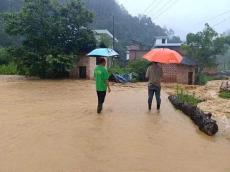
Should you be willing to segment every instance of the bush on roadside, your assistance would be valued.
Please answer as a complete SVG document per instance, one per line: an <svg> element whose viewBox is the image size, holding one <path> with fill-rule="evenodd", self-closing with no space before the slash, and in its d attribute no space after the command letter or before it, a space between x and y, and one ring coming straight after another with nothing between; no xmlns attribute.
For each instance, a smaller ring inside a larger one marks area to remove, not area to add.
<svg viewBox="0 0 230 172"><path fill-rule="evenodd" d="M191 95L183 89L178 87L177 85L177 88L176 93L180 103L185 103L189 104L193 106L197 106L198 104L202 102L203 101L195 97L195 94Z"/></svg>
<svg viewBox="0 0 230 172"><path fill-rule="evenodd" d="M137 60L130 61L127 67L128 72L131 73L135 73L137 76L137 80L140 81L146 81L145 74L147 69L150 64L151 63L143 59L139 59Z"/></svg>
<svg viewBox="0 0 230 172"><path fill-rule="evenodd" d="M114 65L116 66L113 66L109 68L108 67L108 71L111 75L112 73L117 74L123 74L128 73L128 72L126 67L121 67L118 65Z"/></svg>
<svg viewBox="0 0 230 172"><path fill-rule="evenodd" d="M5 65L0 65L0 75L14 75L18 74L17 67L15 64L11 63L6 65L4 64Z"/></svg>
<svg viewBox="0 0 230 172"><path fill-rule="evenodd" d="M204 74L201 74L201 75L197 77L198 83L199 85L203 85L207 84L207 82L215 80L219 80L226 79L220 76L212 76Z"/></svg>
<svg viewBox="0 0 230 172"><path fill-rule="evenodd" d="M133 78L132 82L145 81L146 81L145 75L148 65L149 67L150 62L147 61L143 59L138 59L136 60L130 61L126 67L122 67L118 65L113 66L108 69L110 74L114 73L117 74L132 74Z"/></svg>

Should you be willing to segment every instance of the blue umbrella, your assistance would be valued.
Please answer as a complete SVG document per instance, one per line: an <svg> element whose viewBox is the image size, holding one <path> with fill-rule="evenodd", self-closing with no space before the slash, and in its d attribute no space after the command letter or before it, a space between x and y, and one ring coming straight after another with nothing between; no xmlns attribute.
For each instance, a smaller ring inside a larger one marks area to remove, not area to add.
<svg viewBox="0 0 230 172"><path fill-rule="evenodd" d="M115 51L113 49L107 48L98 48L96 49L95 49L89 53L88 52L87 56L96 57L112 57L120 55Z"/></svg>

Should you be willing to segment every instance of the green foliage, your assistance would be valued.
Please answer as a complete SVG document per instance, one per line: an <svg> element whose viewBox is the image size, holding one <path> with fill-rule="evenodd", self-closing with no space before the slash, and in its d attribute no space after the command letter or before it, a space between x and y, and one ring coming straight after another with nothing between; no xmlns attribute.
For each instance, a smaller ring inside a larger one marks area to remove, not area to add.
<svg viewBox="0 0 230 172"><path fill-rule="evenodd" d="M216 64L215 57L215 56L217 53L214 47L214 40L217 35L216 31L214 31L207 23L204 30L195 34L191 33L187 35L186 45L183 45L184 54L196 60L199 64L199 66L201 71L205 68L203 67L208 67L212 66Z"/></svg>
<svg viewBox="0 0 230 172"><path fill-rule="evenodd" d="M115 27L115 31L114 35L119 41L115 46L115 48L123 59L127 58L125 55L126 49L120 47L125 47L130 44L131 44L133 40L137 41L141 43L148 48L152 48L153 44L153 38L156 36L167 36L166 30L161 27L153 22L151 18L145 15L141 15L136 17L131 16L125 8L117 3L117 0L82 0L85 4L87 8L91 10L95 14L95 19L92 25L93 28L98 29L108 29L113 34L113 15L115 19ZM66 0L61 0L64 2Z"/></svg>
<svg viewBox="0 0 230 172"><path fill-rule="evenodd" d="M116 65L111 67L108 69L108 70L111 75L112 73L119 74L123 74L128 73L128 72L127 68L123 67L118 66L120 65Z"/></svg>
<svg viewBox="0 0 230 172"><path fill-rule="evenodd" d="M230 99L230 91L221 91L219 94L220 97L226 99Z"/></svg>
<svg viewBox="0 0 230 172"><path fill-rule="evenodd" d="M213 76L209 76L204 74L200 74L199 79L200 79L199 83L200 85L204 85L207 84L208 81L216 80L217 79Z"/></svg>
<svg viewBox="0 0 230 172"><path fill-rule="evenodd" d="M112 37L111 39L108 35L104 34L101 34L100 39L100 43L99 47L102 48L112 48L113 44L113 42Z"/></svg>
<svg viewBox="0 0 230 172"><path fill-rule="evenodd" d="M25 0L23 9L18 13L7 13L4 15L5 27L7 33L11 35L16 35L23 37L23 42L22 47L16 49L13 52L18 67L21 73L26 73L24 74L39 76L43 78L65 77L73 65L75 56L74 58L73 54L76 54L91 51L95 46L95 40L92 30L87 29L87 25L92 22L93 15L82 6L80 0L72 0L65 5L61 5L58 1L46 0Z"/></svg>
<svg viewBox="0 0 230 172"><path fill-rule="evenodd" d="M139 59L137 60L130 61L127 67L127 71L128 69L129 73L133 73L137 74L137 80L140 81L144 81L146 80L145 75L147 69L150 64L151 63L143 59Z"/></svg>
<svg viewBox="0 0 230 172"><path fill-rule="evenodd" d="M134 78L132 78L136 81L146 81L145 74L147 69L150 64L151 63L143 59L137 59L139 60L134 60L129 62L127 66L123 67L122 67L118 65L112 66L114 67L109 68L109 73L123 74L132 73Z"/></svg>
<svg viewBox="0 0 230 172"><path fill-rule="evenodd" d="M224 80L228 79L228 77L222 76L213 76L202 74L200 74L200 83L198 84L203 85L207 84L207 82L217 80Z"/></svg>
<svg viewBox="0 0 230 172"><path fill-rule="evenodd" d="M195 94L191 95L183 89L178 86L177 87L177 91L176 89L177 95L179 102L189 104L195 106L196 106L200 103L202 102L202 101L195 97Z"/></svg>
<svg viewBox="0 0 230 172"><path fill-rule="evenodd" d="M11 63L6 65L4 64L5 65L0 65L0 74L3 75L14 75L18 74L17 67L14 63Z"/></svg>
<svg viewBox="0 0 230 172"><path fill-rule="evenodd" d="M207 24L206 23L204 30L195 34L193 33L188 34L186 40L186 44L182 46L183 51L185 55L193 59L198 62L197 82L200 83L202 82L201 74L205 67L212 67L217 65L217 63L216 59L217 55L221 54L225 51L224 45L226 41L225 38L219 37L218 36L217 32Z"/></svg>
<svg viewBox="0 0 230 172"><path fill-rule="evenodd" d="M13 60L11 56L6 48L0 48L0 65L6 64L4 65L6 65L12 62Z"/></svg>

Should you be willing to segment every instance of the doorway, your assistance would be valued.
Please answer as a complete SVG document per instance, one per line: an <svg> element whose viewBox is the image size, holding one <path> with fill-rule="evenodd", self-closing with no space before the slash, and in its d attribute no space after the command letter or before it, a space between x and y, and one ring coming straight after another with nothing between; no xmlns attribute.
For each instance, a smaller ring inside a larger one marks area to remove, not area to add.
<svg viewBox="0 0 230 172"><path fill-rule="evenodd" d="M86 70L86 66L80 66L79 69L79 78L82 79L86 79L87 77Z"/></svg>
<svg viewBox="0 0 230 172"><path fill-rule="evenodd" d="M188 84L191 85L193 84L193 72L188 72Z"/></svg>

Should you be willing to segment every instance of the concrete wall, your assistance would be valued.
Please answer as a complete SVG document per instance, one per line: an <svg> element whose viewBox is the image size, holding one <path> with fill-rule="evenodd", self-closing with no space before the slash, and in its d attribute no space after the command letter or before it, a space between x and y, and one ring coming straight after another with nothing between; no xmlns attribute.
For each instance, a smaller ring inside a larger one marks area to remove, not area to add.
<svg viewBox="0 0 230 172"><path fill-rule="evenodd" d="M79 61L77 62L76 63L76 64L73 69L70 73L70 78L74 79L78 79L80 78L79 75L79 67L84 66L86 67L86 79L93 79L94 77L94 70L96 66L96 58L92 57L85 56L81 56Z"/></svg>
<svg viewBox="0 0 230 172"><path fill-rule="evenodd" d="M96 58L90 58L89 61L89 67L88 68L89 72L88 70L89 76L88 74L88 79L94 79L94 70L96 66Z"/></svg>

